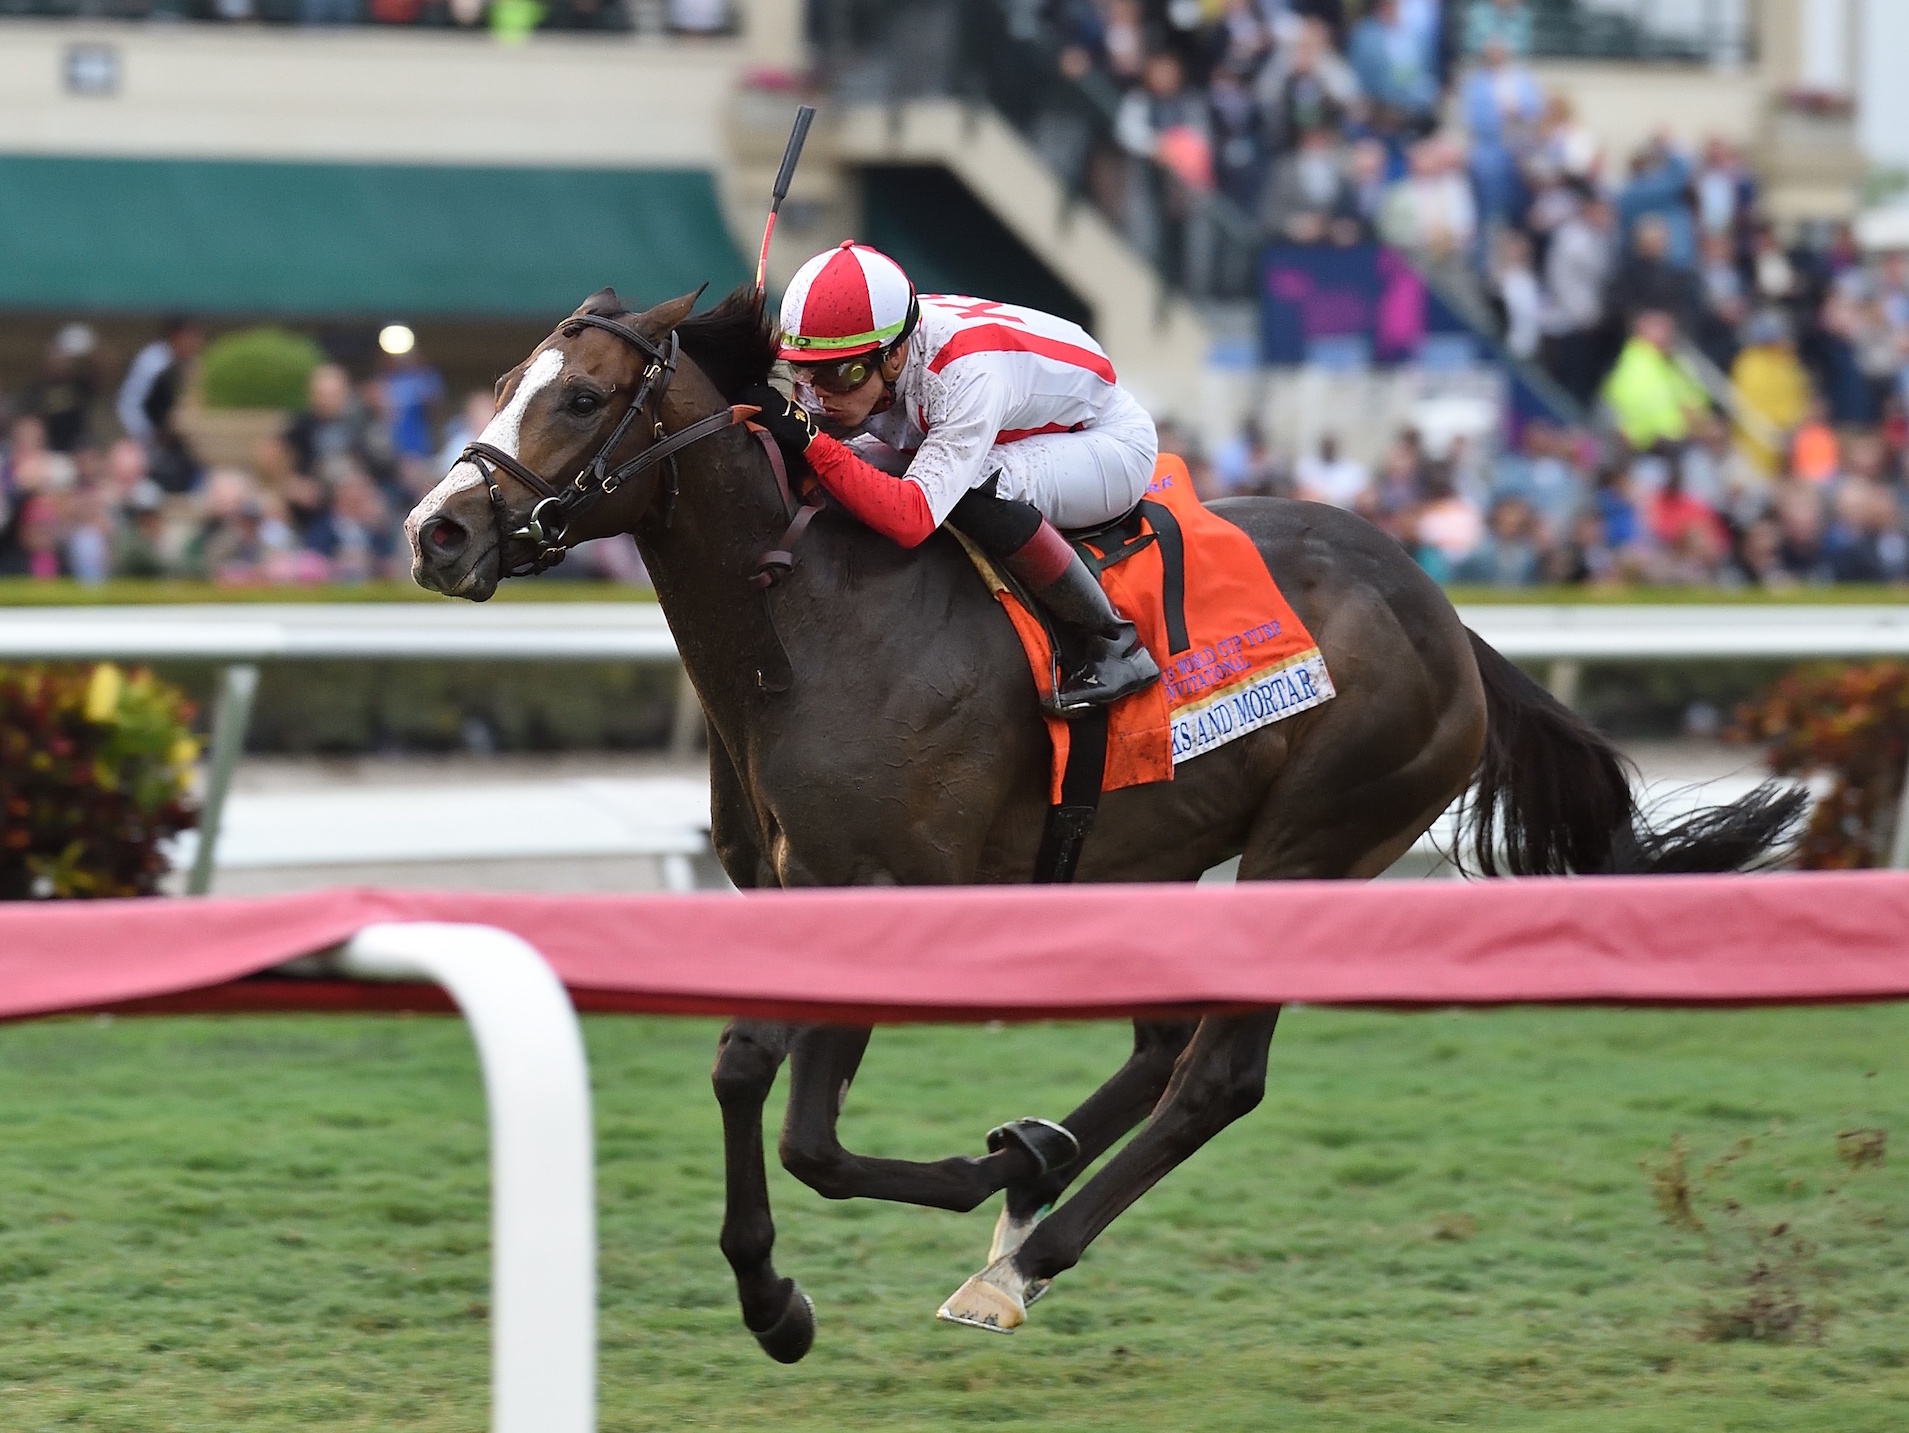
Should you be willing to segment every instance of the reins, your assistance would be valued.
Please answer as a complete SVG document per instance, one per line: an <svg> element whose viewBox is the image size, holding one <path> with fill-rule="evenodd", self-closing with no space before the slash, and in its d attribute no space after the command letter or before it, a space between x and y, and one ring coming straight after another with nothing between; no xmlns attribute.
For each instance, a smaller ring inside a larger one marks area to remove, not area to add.
<svg viewBox="0 0 1909 1433"><path fill-rule="evenodd" d="M789 575L794 565L794 548L811 522L823 509L823 503L803 503L791 483L784 454L767 429L752 422L749 429L761 442L777 483L778 494L785 514L790 520L776 547L765 552L757 560L749 579L753 586L765 591Z"/></svg>
<svg viewBox="0 0 1909 1433"><path fill-rule="evenodd" d="M741 423L759 410L747 405L735 405L670 434L655 413L676 373L681 340L672 328L665 348L632 327L602 316L583 314L567 319L558 331L571 338L584 326L601 328L628 343L649 359L636 391L618 424L568 485L558 487L498 447L478 440L467 444L459 458L476 466L484 479L502 543L520 539L535 544L535 555L514 567L499 571L502 578L537 574L560 562L568 551L567 532L583 516L634 477L668 459L675 485L674 455L692 444ZM496 477L501 468L540 497L522 527L511 528L508 507ZM639 417L649 416L652 444L622 464L611 467L612 458Z"/></svg>

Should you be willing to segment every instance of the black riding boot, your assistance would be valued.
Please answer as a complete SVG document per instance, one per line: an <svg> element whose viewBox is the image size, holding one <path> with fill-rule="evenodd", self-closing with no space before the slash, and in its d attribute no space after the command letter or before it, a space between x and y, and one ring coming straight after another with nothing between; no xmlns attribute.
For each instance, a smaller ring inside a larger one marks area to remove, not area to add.
<svg viewBox="0 0 1909 1433"><path fill-rule="evenodd" d="M952 512L952 520L995 561L1001 564L1039 601L1059 627L1061 688L1043 707L1051 714L1068 720L1148 687L1160 678L1159 669L1132 626L1116 612L1092 572L1061 535L1030 503L997 496L997 478L965 495Z"/></svg>
<svg viewBox="0 0 1909 1433"><path fill-rule="evenodd" d="M1033 594L1061 629L1061 681L1059 691L1042 705L1050 714L1071 720L1151 686L1162 676L1156 662L1141 642L1133 624L1119 615L1090 569L1077 553L1070 553L1071 560L1057 579L1046 567L1047 585L1039 585L1017 553L1006 560L1006 566Z"/></svg>

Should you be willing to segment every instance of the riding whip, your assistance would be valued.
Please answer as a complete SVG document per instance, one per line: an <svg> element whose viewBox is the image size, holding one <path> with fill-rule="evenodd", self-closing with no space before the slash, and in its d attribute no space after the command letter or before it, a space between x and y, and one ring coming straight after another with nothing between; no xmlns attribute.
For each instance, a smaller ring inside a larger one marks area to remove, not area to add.
<svg viewBox="0 0 1909 1433"><path fill-rule="evenodd" d="M756 292L761 295L766 289L766 268L770 245L780 206L786 196L804 144L816 112L814 106L802 105L798 110L794 125L775 181L760 252L756 277Z"/></svg>

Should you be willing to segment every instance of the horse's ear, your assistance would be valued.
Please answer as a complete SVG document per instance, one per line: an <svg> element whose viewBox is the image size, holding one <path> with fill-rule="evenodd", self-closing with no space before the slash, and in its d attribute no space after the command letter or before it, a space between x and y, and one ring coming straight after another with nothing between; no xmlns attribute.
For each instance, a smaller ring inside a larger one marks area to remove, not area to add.
<svg viewBox="0 0 1909 1433"><path fill-rule="evenodd" d="M605 317L620 315L629 311L620 299L613 287L605 287L592 295L574 311L574 315L591 315Z"/></svg>
<svg viewBox="0 0 1909 1433"><path fill-rule="evenodd" d="M657 305L640 316L637 327L653 336L667 334L688 318L707 285L706 284L692 292Z"/></svg>

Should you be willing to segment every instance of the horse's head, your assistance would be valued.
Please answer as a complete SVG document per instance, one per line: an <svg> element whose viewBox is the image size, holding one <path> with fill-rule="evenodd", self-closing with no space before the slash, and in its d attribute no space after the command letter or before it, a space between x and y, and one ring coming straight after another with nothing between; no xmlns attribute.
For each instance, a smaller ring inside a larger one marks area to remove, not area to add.
<svg viewBox="0 0 1909 1433"><path fill-rule="evenodd" d="M550 494L572 490L580 474L603 467L598 458L624 463L657 440L664 403L713 395L676 392L655 354L671 351L670 335L688 318L697 295L684 295L638 315L626 312L613 290L605 289L585 302L497 385L497 407L489 425L443 479L411 512L404 528L413 553L413 578L425 588L481 602L493 594L500 580L533 563L543 549L535 516ZM629 531L654 500L665 465L651 466L566 516L560 539L566 545Z"/></svg>

